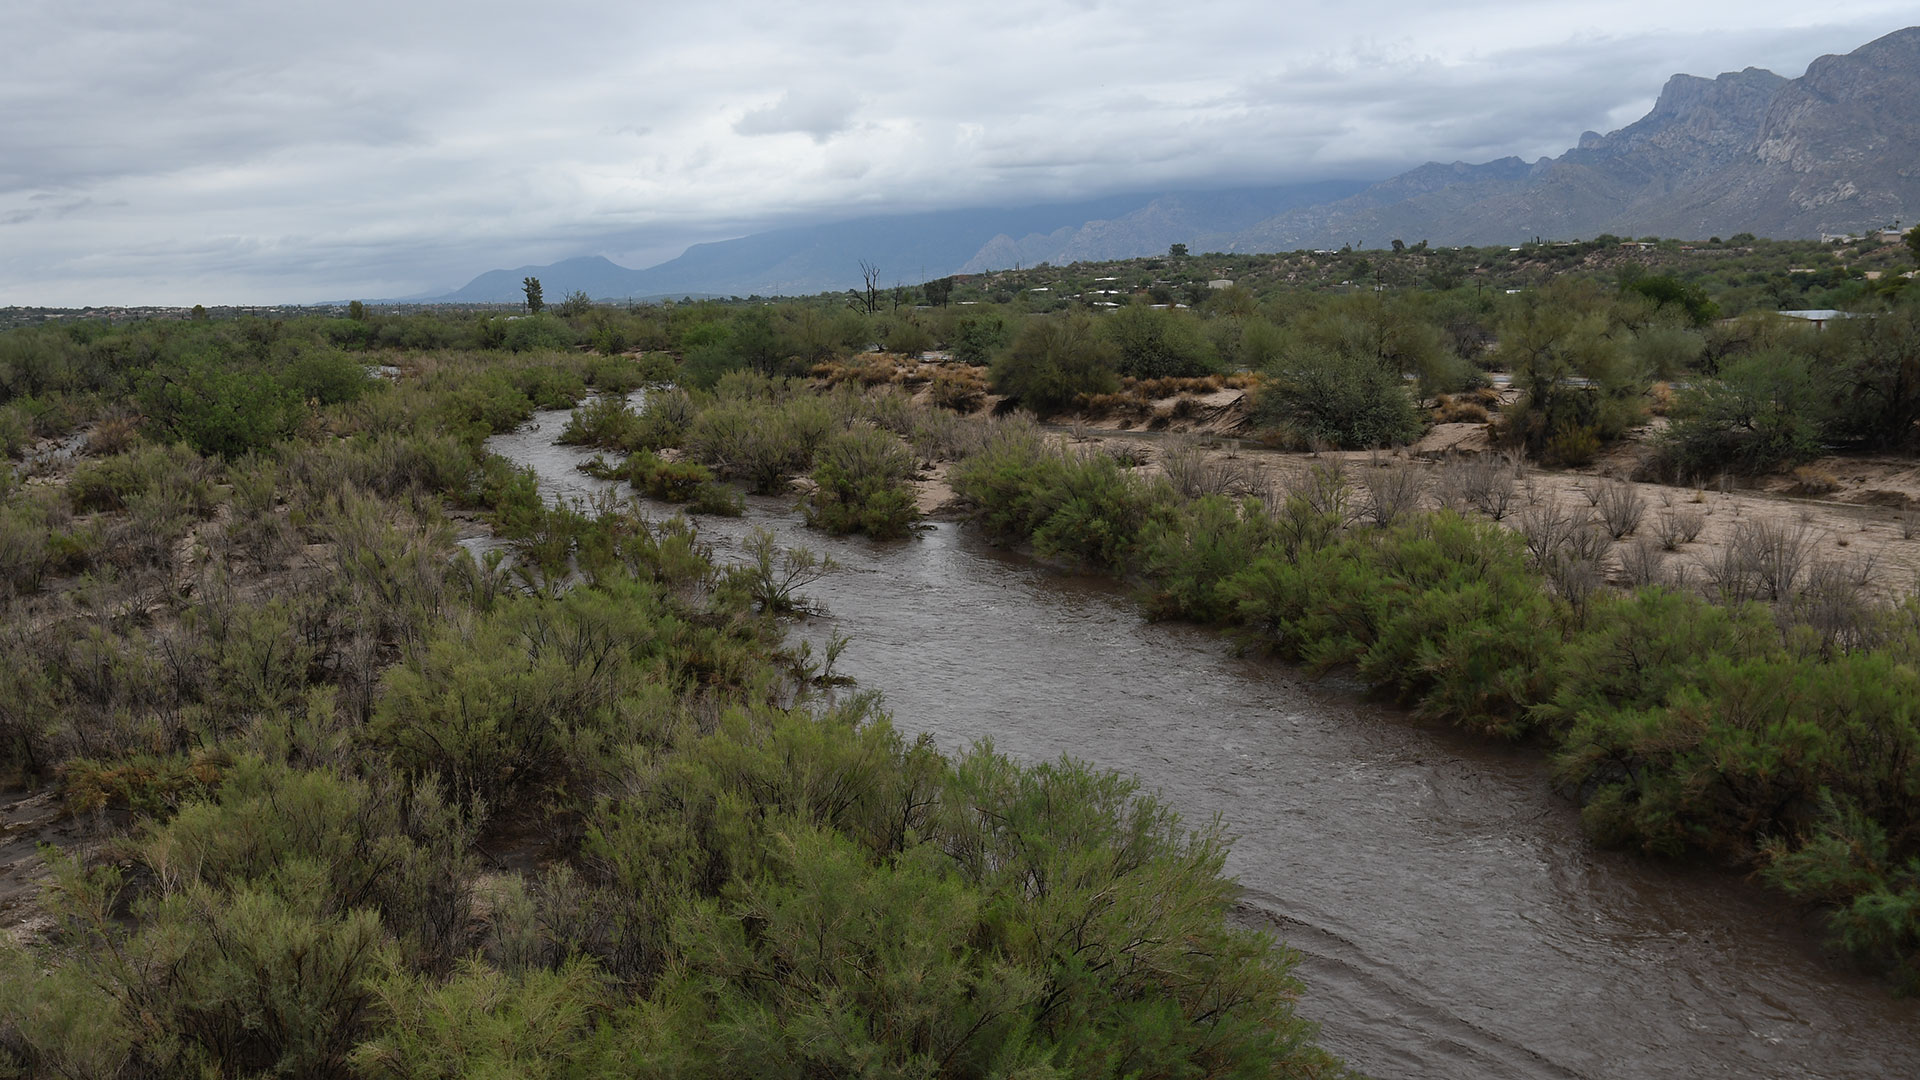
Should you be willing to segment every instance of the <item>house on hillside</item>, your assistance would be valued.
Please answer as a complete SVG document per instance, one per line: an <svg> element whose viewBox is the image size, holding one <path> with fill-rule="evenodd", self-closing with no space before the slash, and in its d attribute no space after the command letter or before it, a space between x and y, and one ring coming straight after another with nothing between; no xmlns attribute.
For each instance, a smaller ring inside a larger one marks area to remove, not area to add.
<svg viewBox="0 0 1920 1080"><path fill-rule="evenodd" d="M1868 317L1864 315L1830 309L1805 309L1803 310L1785 310L1776 312L1779 316L1806 321L1812 324L1816 330L1824 330L1828 322L1835 320Z"/></svg>

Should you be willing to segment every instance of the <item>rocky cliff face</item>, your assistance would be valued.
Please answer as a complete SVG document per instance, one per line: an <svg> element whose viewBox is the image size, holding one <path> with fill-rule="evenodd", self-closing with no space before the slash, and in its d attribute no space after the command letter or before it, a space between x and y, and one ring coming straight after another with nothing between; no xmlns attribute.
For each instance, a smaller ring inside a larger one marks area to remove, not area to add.
<svg viewBox="0 0 1920 1080"><path fill-rule="evenodd" d="M1886 36L1843 56L1823 56L1795 81L1755 68L1707 79L1680 74L1671 79L1647 117L1610 134L1585 133L1567 154L1528 165L1513 158L1481 165L1429 164L1342 201L1276 216L1232 237L1235 250L1265 250L1334 246L1383 246L1394 238L1449 244L1513 243L1528 239L1590 237L1604 232L1699 237L1748 231L1776 237L1807 237L1920 218L1920 26Z"/></svg>

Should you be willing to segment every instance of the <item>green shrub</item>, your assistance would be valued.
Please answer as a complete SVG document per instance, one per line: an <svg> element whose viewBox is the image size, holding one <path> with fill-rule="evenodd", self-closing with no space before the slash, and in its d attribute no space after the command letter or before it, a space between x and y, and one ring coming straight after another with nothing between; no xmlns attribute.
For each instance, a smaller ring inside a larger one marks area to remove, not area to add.
<svg viewBox="0 0 1920 1080"><path fill-rule="evenodd" d="M352 1061L358 1076L411 1079L559 1075L594 1063L608 1069L606 1039L595 1035L594 1027L611 1002L603 977L592 963L574 959L556 971L533 970L509 975L470 958L444 983L387 961L369 982L382 1019L379 1033L353 1050Z"/></svg>
<svg viewBox="0 0 1920 1080"><path fill-rule="evenodd" d="M1006 317L996 311L966 316L961 319L951 344L954 359L973 366L986 366L1012 340L1013 332Z"/></svg>
<svg viewBox="0 0 1920 1080"><path fill-rule="evenodd" d="M695 462L668 462L643 449L631 455L620 471L633 487L656 499L672 502L689 502L698 496L702 489L713 484L713 475L707 468Z"/></svg>
<svg viewBox="0 0 1920 1080"><path fill-rule="evenodd" d="M1820 433L1822 417L1813 362L1808 356L1782 350L1771 350L1738 357L1723 366L1718 379L1708 379L1679 392L1670 410L1671 424L1657 442L1655 468L1676 479L1708 479L1722 472L1751 475L1784 469L1813 459L1822 452Z"/></svg>
<svg viewBox="0 0 1920 1080"><path fill-rule="evenodd" d="M1055 316L1029 316L1010 344L992 360L990 382L995 392L1010 397L1042 417L1071 407L1079 396L1112 393L1119 388L1113 347L1084 312Z"/></svg>
<svg viewBox="0 0 1920 1080"><path fill-rule="evenodd" d="M1147 582L1141 602L1149 618L1181 618L1206 623L1229 623L1234 613L1232 601L1219 590L1223 582L1248 566L1275 537L1274 523L1258 500L1236 501L1220 495L1205 495L1185 507L1179 515L1152 519L1143 531L1140 543L1139 567Z"/></svg>
<svg viewBox="0 0 1920 1080"><path fill-rule="evenodd" d="M33 437L31 423L25 412L16 405L0 406L0 462L20 458Z"/></svg>
<svg viewBox="0 0 1920 1080"><path fill-rule="evenodd" d="M501 344L511 352L520 353L569 349L575 344L576 336L574 331L564 320L552 315L543 313L509 319Z"/></svg>
<svg viewBox="0 0 1920 1080"><path fill-rule="evenodd" d="M640 416L633 411L623 397L609 393L594 398L574 409L557 441L564 445L583 445L597 448L630 451L638 448L641 440L642 425Z"/></svg>
<svg viewBox="0 0 1920 1080"><path fill-rule="evenodd" d="M266 450L291 433L301 409L301 402L287 385L269 373L203 359L172 370L155 370L147 379L139 395L148 422L203 454L232 458L253 450Z"/></svg>
<svg viewBox="0 0 1920 1080"><path fill-rule="evenodd" d="M1764 852L1767 862L1763 874L1768 883L1798 898L1829 905L1828 923L1838 944L1848 951L1893 972L1900 990L1909 993L1920 991L1920 858L1896 853L1885 826L1854 805L1823 792L1817 834L1797 848L1781 839L1771 842Z"/></svg>
<svg viewBox="0 0 1920 1080"><path fill-rule="evenodd" d="M1112 570L1128 565L1144 531L1155 517L1171 513L1175 497L1165 482L1147 483L1132 477L1111 455L1083 454L1050 448L1029 424L1000 426L983 450L955 466L948 476L956 494L970 503L976 518L1000 538L1032 543L1037 553L1074 559Z"/></svg>
<svg viewBox="0 0 1920 1080"><path fill-rule="evenodd" d="M1416 438L1423 429L1418 412L1400 372L1375 360L1310 349L1293 351L1267 369L1269 378L1261 384L1254 403L1255 424L1265 427L1288 427L1311 442L1348 450L1401 445Z"/></svg>
<svg viewBox="0 0 1920 1080"><path fill-rule="evenodd" d="M836 424L826 403L812 396L797 396L778 403L759 398L726 398L700 413L687 430L686 445L690 454L725 475L745 481L754 492L767 495L779 491L791 477L806 472Z"/></svg>
<svg viewBox="0 0 1920 1080"><path fill-rule="evenodd" d="M733 517L743 516L745 509L744 500L736 489L726 484L715 482L700 485L695 490L687 508L696 513Z"/></svg>
<svg viewBox="0 0 1920 1080"><path fill-rule="evenodd" d="M322 349L305 349L286 367L283 378L297 400L325 406L352 401L368 391L386 385L369 376L368 370L360 360L341 351Z"/></svg>
<svg viewBox="0 0 1920 1080"><path fill-rule="evenodd" d="M1695 849L1743 860L1752 860L1770 837L1804 835L1816 822L1821 791L1856 808L1898 840L1902 858L1920 849L1920 775L1909 764L1920 759L1920 674L1883 654L1840 654L1831 658L1711 655L1695 660L1690 677L1653 706L1583 710L1567 734L1555 766L1563 777L1596 791L1582 815L1600 837L1666 854Z"/></svg>
<svg viewBox="0 0 1920 1080"><path fill-rule="evenodd" d="M1131 304L1110 312L1100 321L1100 329L1114 346L1115 356L1114 365L1119 375L1139 378L1190 377L1208 374L1217 369L1218 359L1198 320L1190 314L1172 309L1158 309L1142 304Z"/></svg>
<svg viewBox="0 0 1920 1080"><path fill-rule="evenodd" d="M1496 525L1441 512L1380 529L1299 547L1291 557L1276 551L1263 555L1219 587L1234 602L1239 619L1264 644L1319 671L1353 663L1360 677L1427 715L1493 734L1516 735L1529 727L1527 708L1541 698L1560 641L1551 606L1537 579L1526 571L1521 539Z"/></svg>
<svg viewBox="0 0 1920 1080"><path fill-rule="evenodd" d="M805 511L808 523L835 533L863 532L876 539L889 539L906 535L920 518L910 482L915 471L913 458L896 436L873 428L857 427L829 438L819 453L813 473L815 487L806 500Z"/></svg>
<svg viewBox="0 0 1920 1080"><path fill-rule="evenodd" d="M67 486L67 495L75 511L125 510L146 493L161 487L179 492L191 511L202 516L212 511L216 496L209 467L194 451L184 445L148 446L108 457L84 462L77 466Z"/></svg>

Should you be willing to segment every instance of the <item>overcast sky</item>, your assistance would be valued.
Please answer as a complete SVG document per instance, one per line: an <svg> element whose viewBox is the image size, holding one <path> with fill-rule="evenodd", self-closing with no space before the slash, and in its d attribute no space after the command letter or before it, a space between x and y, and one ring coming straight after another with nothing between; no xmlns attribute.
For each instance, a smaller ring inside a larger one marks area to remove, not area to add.
<svg viewBox="0 0 1920 1080"><path fill-rule="evenodd" d="M1920 19L1920 4L1857 0L1841 7L1757 0L1510 2L1166 3L1042 1L896 4L410 2L210 0L7 0L0 13L11 43L0 71L0 304L255 303L401 295L455 288L481 271L594 253L637 268L669 259L686 245L784 223L943 207L1026 204L1116 192L1344 177L1379 179L1422 162L1558 155L1586 129L1609 131L1642 116L1669 75L1765 67L1793 78L1820 54L1846 51Z"/></svg>

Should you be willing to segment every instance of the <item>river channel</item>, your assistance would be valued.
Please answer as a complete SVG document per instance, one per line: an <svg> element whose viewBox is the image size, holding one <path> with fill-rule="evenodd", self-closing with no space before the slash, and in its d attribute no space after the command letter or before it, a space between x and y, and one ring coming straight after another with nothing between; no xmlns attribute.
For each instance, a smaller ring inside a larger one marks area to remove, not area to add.
<svg viewBox="0 0 1920 1080"><path fill-rule="evenodd" d="M804 591L829 609L797 630L820 646L835 632L851 638L835 670L884 695L898 727L956 749L983 739L1024 760L1070 756L1135 775L1194 823L1218 816L1234 839L1228 868L1245 889L1239 920L1268 929L1300 954L1304 1014L1322 1024L1322 1042L1363 1071L1382 1078L1909 1077L1920 1075L1920 1007L1821 954L1816 936L1776 899L1722 872L1682 869L1592 847L1581 835L1575 809L1551 793L1538 756L1418 723L1336 684L1309 682L1287 666L1239 656L1213 631L1143 621L1122 588L1104 579L1075 576L993 548L965 527L943 522L913 539L883 544L808 531L783 500L752 499L746 519L699 518L702 533L726 559L754 526L832 556L843 568ZM576 471L588 454L554 444L568 413L543 411L518 432L489 440L489 449L533 470L554 498L582 497L611 486Z"/></svg>

